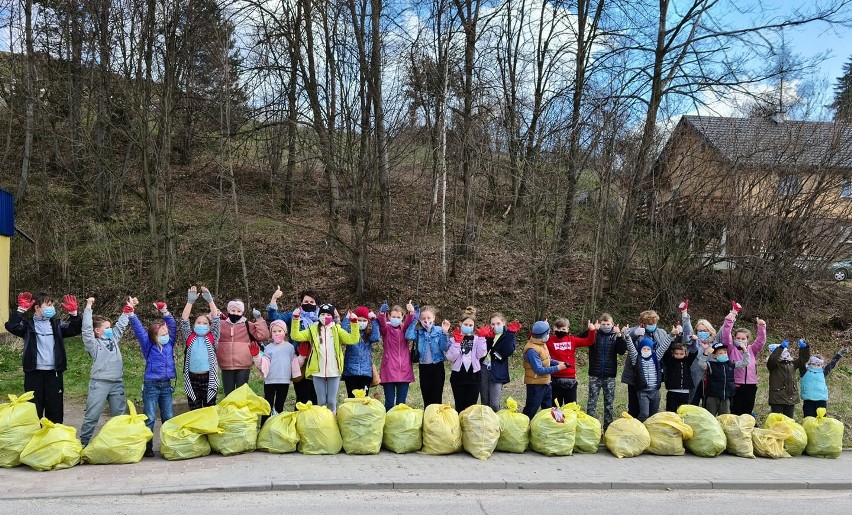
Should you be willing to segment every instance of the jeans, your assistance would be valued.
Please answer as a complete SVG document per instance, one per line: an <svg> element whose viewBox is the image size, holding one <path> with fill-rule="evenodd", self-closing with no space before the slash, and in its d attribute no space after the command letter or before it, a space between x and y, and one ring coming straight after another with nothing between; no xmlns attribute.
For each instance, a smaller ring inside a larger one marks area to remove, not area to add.
<svg viewBox="0 0 852 515"><path fill-rule="evenodd" d="M637 390L637 394L639 407L638 421L643 422L652 415L656 414L659 410L660 394L659 390L654 389L652 390Z"/></svg>
<svg viewBox="0 0 852 515"><path fill-rule="evenodd" d="M604 396L604 419L603 426L604 430L609 427L613 420L613 409L615 397L616 386L615 377L608 377L604 378L597 376L589 376L589 388L587 409L587 413L593 417L596 417L596 411L599 395L602 389Z"/></svg>
<svg viewBox="0 0 852 515"><path fill-rule="evenodd" d="M91 439L105 405L108 400L110 408L110 415L115 416L124 414L126 410L126 399L123 381L109 381L90 379L84 417L80 433L80 439L83 446L87 445Z"/></svg>
<svg viewBox="0 0 852 515"><path fill-rule="evenodd" d="M313 376L312 378L317 397L317 401L318 405L323 405L336 414L338 398L338 393L341 377L323 377Z"/></svg>
<svg viewBox="0 0 852 515"><path fill-rule="evenodd" d="M238 369L236 370L222 370L221 376L224 393L226 396L234 390L247 383L250 375L250 369Z"/></svg>
<svg viewBox="0 0 852 515"><path fill-rule="evenodd" d="M388 411L395 406L406 402L409 388L409 383L401 382L395 382L393 383L383 383L383 386L385 398L385 409Z"/></svg>
<svg viewBox="0 0 852 515"><path fill-rule="evenodd" d="M547 409L551 408L552 392L550 384L543 385L539 384L527 384L526 387L527 394L526 399L526 405L524 406L523 413L532 419L539 410L543 409Z"/></svg>
<svg viewBox="0 0 852 515"><path fill-rule="evenodd" d="M501 405L501 394L503 387L503 383L496 383L491 381L491 374L490 367L483 363L481 368L480 385L481 404L490 406L495 412L499 410Z"/></svg>
<svg viewBox="0 0 852 515"><path fill-rule="evenodd" d="M148 428L153 431L156 417L156 411L159 406L161 423L166 421L173 417L173 405L172 398L174 389L169 380L165 380L155 381L145 380L143 384L143 406L144 412L147 417L145 423ZM150 449L153 441L148 441L148 446Z"/></svg>

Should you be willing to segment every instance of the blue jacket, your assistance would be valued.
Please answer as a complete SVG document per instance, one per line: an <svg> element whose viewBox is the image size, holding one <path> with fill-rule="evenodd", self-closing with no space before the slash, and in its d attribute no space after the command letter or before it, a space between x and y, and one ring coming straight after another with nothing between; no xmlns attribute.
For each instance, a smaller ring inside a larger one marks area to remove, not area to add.
<svg viewBox="0 0 852 515"><path fill-rule="evenodd" d="M37 364L37 340L32 317L24 318L22 313L14 309L10 314L9 320L5 323L5 327L8 332L24 339L24 344L22 356L23 372L32 372L36 370ZM67 367L67 362L64 339L80 335L82 330L82 318L78 315L70 316L69 322L61 322L58 316L51 317L51 325L53 330L54 346L54 370L58 373L64 372Z"/></svg>
<svg viewBox="0 0 852 515"><path fill-rule="evenodd" d="M420 364L427 364L441 363L445 361L445 354L449 347L449 341L448 336L439 325L434 325L428 332L421 327L419 323L412 323L408 328L404 336L408 340L417 342L418 349L420 356ZM428 348L431 352L431 361L425 361Z"/></svg>
<svg viewBox="0 0 852 515"><path fill-rule="evenodd" d="M801 376L800 384L801 388L801 398L804 400L817 401L828 401L829 394L826 382L826 378L842 357L838 352L829 363L825 365L822 369L813 371L808 369Z"/></svg>
<svg viewBox="0 0 852 515"><path fill-rule="evenodd" d="M504 332L494 339L490 338L486 338L486 345L491 364L490 371L491 382L497 384L505 384L510 382L509 369L509 357L515 352L517 343L517 337L515 332L511 332L504 328Z"/></svg>
<svg viewBox="0 0 852 515"><path fill-rule="evenodd" d="M380 331L377 320L372 320L372 331L367 341L364 340L364 331L361 331L361 339L356 345L345 345L344 364L343 376L373 377L372 367L373 363L372 358L372 344L381 340Z"/></svg>
<svg viewBox="0 0 852 515"><path fill-rule="evenodd" d="M169 342L160 349L156 343L151 341L146 330L136 315L132 314L130 318L130 323L136 337L139 342L142 354L146 361L146 366L144 374L144 381L166 381L176 378L174 355L174 346L176 339L176 322L171 314L166 315L162 318L169 330Z"/></svg>

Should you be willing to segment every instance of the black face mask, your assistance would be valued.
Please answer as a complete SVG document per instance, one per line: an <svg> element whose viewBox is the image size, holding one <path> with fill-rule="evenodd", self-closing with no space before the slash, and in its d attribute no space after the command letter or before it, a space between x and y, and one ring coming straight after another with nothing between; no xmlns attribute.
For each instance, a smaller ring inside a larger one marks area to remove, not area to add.
<svg viewBox="0 0 852 515"><path fill-rule="evenodd" d="M242 315L230 314L228 314L228 316L229 320L233 323L237 323L242 317Z"/></svg>
<svg viewBox="0 0 852 515"><path fill-rule="evenodd" d="M569 334L568 331L555 330L554 333L557 338L563 338L567 336Z"/></svg>
<svg viewBox="0 0 852 515"><path fill-rule="evenodd" d="M317 306L313 304L304 303L300 306L302 310L308 312L312 312L316 311L317 307Z"/></svg>

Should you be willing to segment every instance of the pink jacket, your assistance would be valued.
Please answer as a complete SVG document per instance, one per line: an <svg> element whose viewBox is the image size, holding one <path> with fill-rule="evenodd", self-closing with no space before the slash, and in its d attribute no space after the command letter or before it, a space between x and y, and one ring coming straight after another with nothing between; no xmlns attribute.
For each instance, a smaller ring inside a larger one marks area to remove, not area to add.
<svg viewBox="0 0 852 515"><path fill-rule="evenodd" d="M487 347L486 338L479 336L473 336L473 347L471 351L472 359L472 370L475 374L481 370L480 360L486 356L487 352ZM452 362L451 369L456 372L460 371L462 363L462 355L460 343L456 342L454 338L450 335L450 345L446 353L446 359Z"/></svg>
<svg viewBox="0 0 852 515"><path fill-rule="evenodd" d="M734 380L736 385L747 384L758 384L758 380L756 367L757 363L757 355L760 353L766 342L766 325L757 325L757 335L754 342L748 346L748 350L751 354L751 358L747 367L743 368L736 368L734 371ZM721 341L727 346L730 361L735 362L741 361L744 353L733 344L732 331L734 321L729 319L725 319L721 331Z"/></svg>
<svg viewBox="0 0 852 515"><path fill-rule="evenodd" d="M379 312L377 319L383 344L383 351L380 369L381 383L414 383L414 376L409 347L404 335L407 328L413 321L413 315L407 315L400 327L396 328L387 323L387 315Z"/></svg>

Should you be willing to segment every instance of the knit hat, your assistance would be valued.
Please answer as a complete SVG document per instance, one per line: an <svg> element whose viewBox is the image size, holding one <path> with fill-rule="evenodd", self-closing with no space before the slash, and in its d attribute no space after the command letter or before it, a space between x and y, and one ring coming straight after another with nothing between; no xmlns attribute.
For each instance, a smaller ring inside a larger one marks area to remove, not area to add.
<svg viewBox="0 0 852 515"><path fill-rule="evenodd" d="M246 311L245 310L245 306L243 302L239 300L233 300L227 303L227 310L230 311L235 308L242 312Z"/></svg>
<svg viewBox="0 0 852 515"><path fill-rule="evenodd" d="M269 327L270 331L275 327L279 327L283 329L286 333L287 329L287 324L282 320L278 319L273 321L269 324Z"/></svg>
<svg viewBox="0 0 852 515"><path fill-rule="evenodd" d="M333 315L335 310L334 306L330 304L322 304L319 308L319 312L317 313L321 315L324 314L329 314Z"/></svg>
<svg viewBox="0 0 852 515"><path fill-rule="evenodd" d="M364 306L360 306L355 309L355 315L359 318L369 319L369 309Z"/></svg>
<svg viewBox="0 0 852 515"><path fill-rule="evenodd" d="M817 356L812 356L807 363L809 367L810 365L822 367L824 365L824 361L821 357Z"/></svg>
<svg viewBox="0 0 852 515"><path fill-rule="evenodd" d="M547 336L550 330L549 324L545 321L536 321L533 325L531 331L532 335L536 338L543 339Z"/></svg>
<svg viewBox="0 0 852 515"><path fill-rule="evenodd" d="M653 349L654 345L654 340L647 336L645 336L640 340L639 344L639 348L640 352L643 347L648 347L652 349Z"/></svg>

